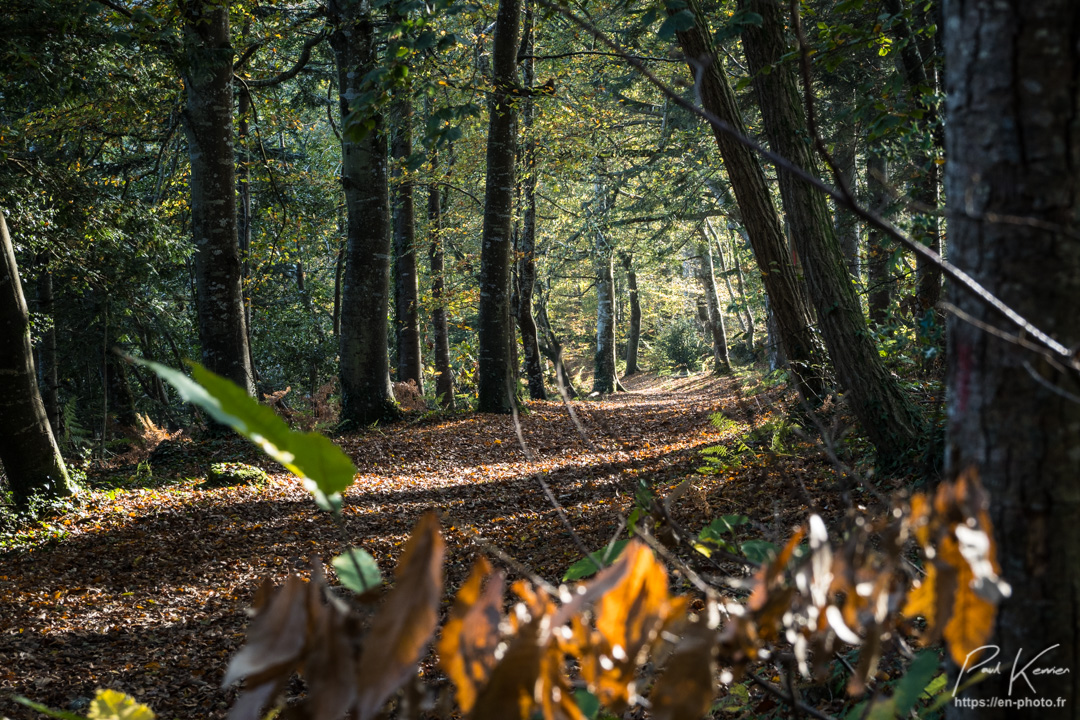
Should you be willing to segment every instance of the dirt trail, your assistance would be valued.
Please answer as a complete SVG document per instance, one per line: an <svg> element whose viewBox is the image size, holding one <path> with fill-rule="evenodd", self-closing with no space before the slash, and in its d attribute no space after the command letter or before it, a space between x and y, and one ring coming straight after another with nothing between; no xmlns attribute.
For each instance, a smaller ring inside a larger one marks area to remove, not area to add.
<svg viewBox="0 0 1080 720"><path fill-rule="evenodd" d="M630 391L599 401L574 402L587 441L558 401L531 403L520 424L534 461L525 461L509 417L472 414L393 426L337 439L357 463L361 475L345 497L345 539L327 515L317 510L298 481L237 443L194 448L208 463L245 455L272 472L271 486L196 490L197 479L92 494L84 510L54 522L69 535L52 545L0 558L0 713L15 719L33 716L7 699L15 692L55 707L80 710L98 687L118 688L149 704L163 718L223 718L232 694L218 688L228 659L242 641L246 620L243 610L261 579L305 571L308 556L332 557L352 542L372 552L388 575L411 526L425 510L439 510L448 542L447 589L452 591L462 580L482 537L543 577L556 582L580 553L533 475L542 474L565 509L569 521L590 548L598 547L618 531L620 515L630 510L638 477L666 488L695 473L703 447L729 441L749 426L737 424L721 432L709 420L718 410L742 424L777 408L758 402L738 401L737 380L693 376L686 378L641 377L627 382ZM788 482L783 461L772 458L702 481L683 503L686 523L725 512L745 512L781 533L806 506L796 501L777 509L778 492Z"/></svg>

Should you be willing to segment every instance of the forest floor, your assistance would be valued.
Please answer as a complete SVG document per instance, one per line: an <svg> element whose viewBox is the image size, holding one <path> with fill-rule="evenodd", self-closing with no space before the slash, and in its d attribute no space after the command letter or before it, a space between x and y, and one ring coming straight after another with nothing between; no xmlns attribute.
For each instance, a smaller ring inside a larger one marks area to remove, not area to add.
<svg viewBox="0 0 1080 720"><path fill-rule="evenodd" d="M562 401L530 402L520 425L534 459L526 462L510 417L466 413L426 418L336 438L358 465L360 476L344 497L344 531L314 505L302 484L241 440L199 440L183 445L182 468L169 471L155 467L125 477L91 474L97 487L75 512L3 536L9 549L0 557L0 716L28 718L37 716L9 699L15 693L60 709L83 710L97 688L117 688L150 705L162 719L223 718L236 690L219 688L226 665L243 640L247 619L244 610L264 577L279 581L292 572L306 574L310 556L328 559L354 543L372 553L388 576L413 524L426 510L438 510L447 542L446 603L463 580L474 556L489 543L538 575L557 583L581 552L535 478L541 472L585 545L594 550L621 533L641 478L661 494L688 478L697 478L674 508L680 524L695 531L723 513L750 516L738 538L782 542L813 508L830 516L842 513L840 474L820 449L788 434L792 395L753 376L720 379L699 374L683 378L640 376L627 381L628 393L572 403L581 425L576 427ZM251 461L271 473L269 485L199 489L210 462ZM705 463L701 451L710 446L725 446L717 474L697 473ZM720 412L729 420L710 422Z"/></svg>

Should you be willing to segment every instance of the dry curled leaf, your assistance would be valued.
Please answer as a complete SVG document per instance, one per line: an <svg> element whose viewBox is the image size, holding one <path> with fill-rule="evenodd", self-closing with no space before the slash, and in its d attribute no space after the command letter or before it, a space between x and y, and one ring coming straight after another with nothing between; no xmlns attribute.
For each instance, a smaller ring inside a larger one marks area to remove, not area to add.
<svg viewBox="0 0 1080 720"><path fill-rule="evenodd" d="M438 517L433 513L426 513L416 525L395 571L395 584L372 621L372 629L365 639L356 674L358 684L356 711L361 720L374 717L384 703L413 673L427 643L437 626L439 601L442 589L442 565L446 546L440 534Z"/></svg>
<svg viewBox="0 0 1080 720"><path fill-rule="evenodd" d="M469 577L459 590L437 646L441 666L455 685L457 700L463 712L468 713L474 705L481 689L486 685L497 662L495 654L500 638L504 576L503 572L493 572L490 562L485 557L478 557Z"/></svg>

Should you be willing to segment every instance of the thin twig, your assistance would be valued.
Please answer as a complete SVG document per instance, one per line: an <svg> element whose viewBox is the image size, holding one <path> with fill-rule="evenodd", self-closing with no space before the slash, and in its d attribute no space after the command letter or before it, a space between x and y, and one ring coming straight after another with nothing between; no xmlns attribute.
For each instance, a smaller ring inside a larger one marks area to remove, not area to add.
<svg viewBox="0 0 1080 720"><path fill-rule="evenodd" d="M811 706L791 697L778 687L767 681L761 678L754 671L747 674L752 682L761 687L771 694L785 703L811 716L820 720L835 720L834 717L822 712Z"/></svg>
<svg viewBox="0 0 1080 720"><path fill-rule="evenodd" d="M570 534L573 541L580 551L591 561L598 571L603 569L603 565L587 547L570 522L565 510L552 491L549 485L538 472L531 473L542 489L551 505L556 511L564 527ZM513 421L517 438L524 455L530 464L534 462L534 457L525 440L517 408L516 400L510 378L507 378L507 387Z"/></svg>

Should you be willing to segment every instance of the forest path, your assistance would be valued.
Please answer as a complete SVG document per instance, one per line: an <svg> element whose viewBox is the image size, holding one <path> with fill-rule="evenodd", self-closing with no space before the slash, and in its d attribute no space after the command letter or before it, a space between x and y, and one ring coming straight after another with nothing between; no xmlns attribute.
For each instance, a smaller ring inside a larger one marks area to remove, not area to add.
<svg viewBox="0 0 1080 720"><path fill-rule="evenodd" d="M577 533L591 550L610 540L631 508L638 477L664 490L697 473L703 447L732 441L783 408L777 393L742 400L738 379L698 375L684 378L637 377L627 382L630 392L573 404L589 442L582 437L561 401L533 402L520 421L534 460L525 460L510 417L474 414L397 425L336 439L356 461L361 475L344 498L345 538L327 515L317 510L298 480L262 461L274 478L270 486L196 490L197 479L92 493L81 511L51 521L52 535L65 535L49 546L7 555L0 565L0 713L15 719L35 716L8 699L15 692L55 707L80 709L99 686L120 689L151 705L161 718L223 718L233 694L218 687L229 657L241 644L247 620L243 611L263 577L281 580L290 572L305 573L309 556L333 557L351 543L371 551L388 577L409 531L422 512L440 511L447 540L446 597L461 583L482 538L554 583L581 554L542 491L534 474L543 473ZM693 529L722 513L742 512L756 519L758 535L781 537L805 514L805 503L790 500L790 473L800 473L805 485L830 474L778 456L759 454L718 475L700 478L678 507L681 520ZM189 444L203 463L256 457L250 446L239 442ZM718 410L737 422L720 431L709 419Z"/></svg>

